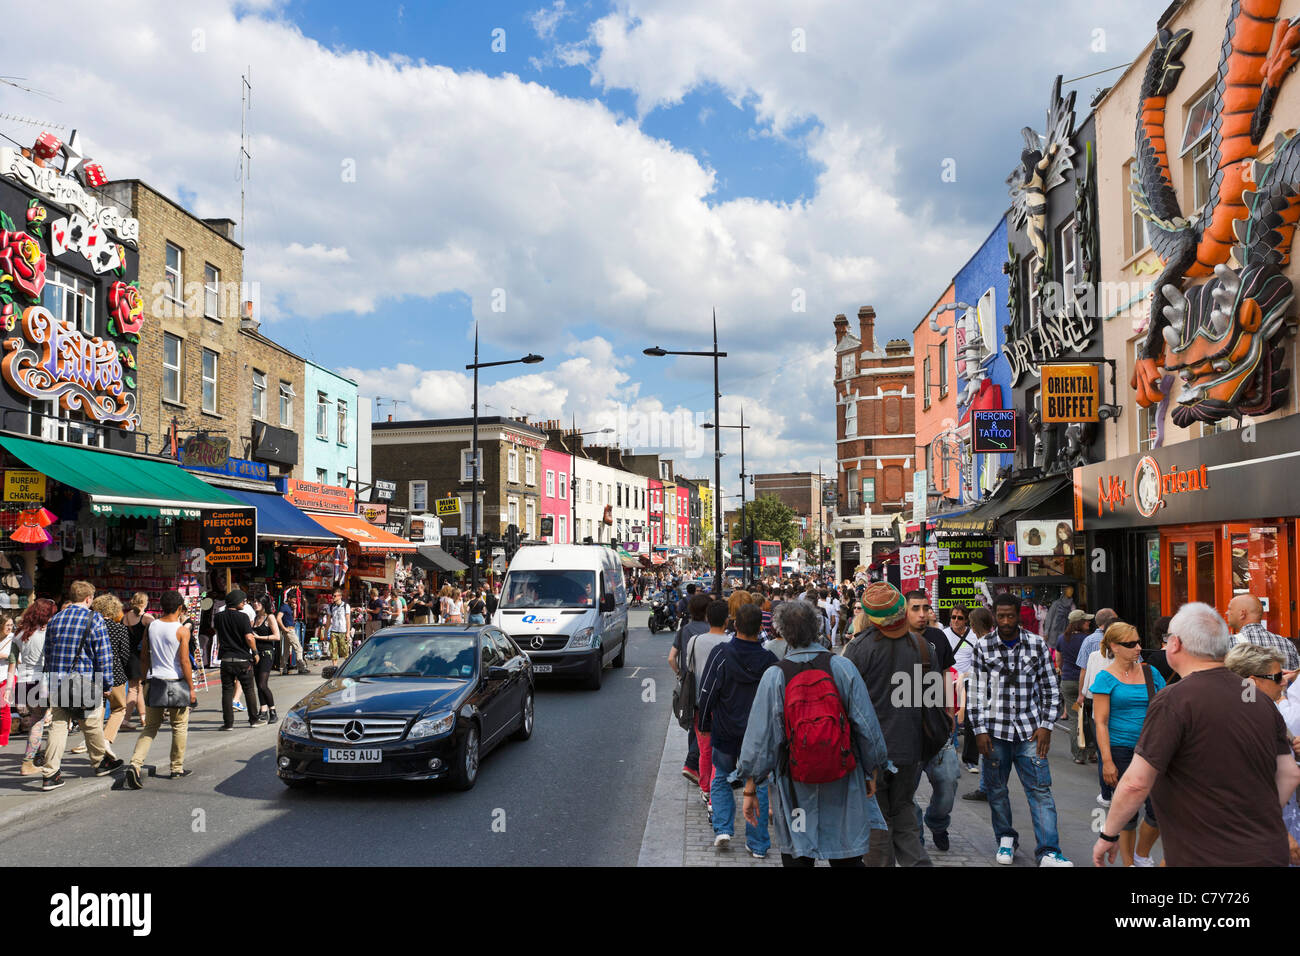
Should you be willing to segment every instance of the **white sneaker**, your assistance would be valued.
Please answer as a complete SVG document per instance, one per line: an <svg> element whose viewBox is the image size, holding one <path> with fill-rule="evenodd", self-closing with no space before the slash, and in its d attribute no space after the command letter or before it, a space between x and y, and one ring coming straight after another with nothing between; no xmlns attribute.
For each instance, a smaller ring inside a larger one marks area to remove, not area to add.
<svg viewBox="0 0 1300 956"><path fill-rule="evenodd" d="M1152 857L1145 857L1135 853L1134 856L1134 867L1155 867L1156 863Z"/></svg>
<svg viewBox="0 0 1300 956"><path fill-rule="evenodd" d="M1039 862L1039 867L1074 867L1073 863L1058 852L1053 851L1044 855Z"/></svg>
<svg viewBox="0 0 1300 956"><path fill-rule="evenodd" d="M1014 855L1014 837L1007 836L1001 839L995 860L996 864L1009 865L1013 863Z"/></svg>
<svg viewBox="0 0 1300 956"><path fill-rule="evenodd" d="M1096 802L1101 806L1107 808L1111 807L1111 800L1107 799L1100 793L1096 796Z"/></svg>
<svg viewBox="0 0 1300 956"><path fill-rule="evenodd" d="M720 833L715 836L714 845L715 849L724 850L728 850L730 847L731 836L724 833Z"/></svg>

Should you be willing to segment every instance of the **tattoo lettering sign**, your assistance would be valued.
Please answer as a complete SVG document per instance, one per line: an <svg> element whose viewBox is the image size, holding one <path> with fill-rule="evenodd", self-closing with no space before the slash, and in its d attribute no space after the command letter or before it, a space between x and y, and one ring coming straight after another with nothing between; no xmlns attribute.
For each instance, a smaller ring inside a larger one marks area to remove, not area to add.
<svg viewBox="0 0 1300 956"><path fill-rule="evenodd" d="M117 425L128 431L134 431L140 423L135 394L127 389L118 347L110 341L84 335L72 322L56 320L43 306L30 306L24 310L19 335L12 335L4 340L5 357L0 362L0 374L13 389L33 399L58 402L63 410L83 412L96 423Z"/></svg>

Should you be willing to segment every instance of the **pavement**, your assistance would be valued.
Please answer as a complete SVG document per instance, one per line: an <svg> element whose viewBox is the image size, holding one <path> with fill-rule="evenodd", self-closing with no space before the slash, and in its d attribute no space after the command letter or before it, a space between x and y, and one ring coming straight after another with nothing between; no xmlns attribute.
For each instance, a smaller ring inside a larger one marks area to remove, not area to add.
<svg viewBox="0 0 1300 956"><path fill-rule="evenodd" d="M670 715L654 793L638 857L638 866L695 867L699 866L752 867L780 866L780 856L774 847L765 860L753 859L744 847L744 823L738 807L732 846L724 851L713 847L714 832L697 786L681 775L687 751L687 735ZM1058 817L1058 834L1064 854L1078 866L1091 866L1091 853L1096 837L1094 827L1105 821L1104 810L1095 802L1099 791L1096 764L1075 765L1070 757L1068 732L1059 724L1054 732L1049 758ZM977 789L978 775L962 770L949 831L950 849L945 852L935 849L928 829L924 835L928 855L935 866L978 867L995 865L997 845L993 835L988 802L963 800L960 796ZM1013 823L1019 832L1021 846L1012 865L1034 868L1034 840L1027 800L1014 772L1009 782ZM928 779L923 777L917 793L917 803L924 811L932 794ZM1158 843L1153 854L1158 861L1163 854Z"/></svg>
<svg viewBox="0 0 1300 956"><path fill-rule="evenodd" d="M121 782L123 771L97 778L86 754L64 753L61 771L66 782L64 787L48 793L41 790L42 775L20 776L20 770L27 739L15 720L8 745L0 749L0 829L6 830L34 815L47 815L67 809L82 801L108 792ZM274 745L275 726L249 727L247 712L236 712L236 731L219 732L222 722L219 668L207 668L208 685L197 690L199 704L191 710L185 758L187 765L253 735ZM319 662L313 662L312 675L272 676L270 686L280 714L321 682ZM164 721L146 758L145 776L170 773L170 726ZM117 756L129 762L140 732L121 728L112 747ZM69 735L68 748L84 743L84 738L79 732Z"/></svg>

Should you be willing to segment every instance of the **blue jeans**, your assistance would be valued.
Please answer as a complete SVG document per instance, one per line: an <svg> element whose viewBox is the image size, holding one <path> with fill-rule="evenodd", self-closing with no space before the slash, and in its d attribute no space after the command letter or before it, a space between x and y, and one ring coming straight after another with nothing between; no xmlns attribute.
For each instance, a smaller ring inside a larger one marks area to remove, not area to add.
<svg viewBox="0 0 1300 956"><path fill-rule="evenodd" d="M1037 757L1037 744L1033 738L1019 743L992 737L992 755L984 760L989 768L988 795L995 838L1000 842L1003 837L1011 836L1018 846L1018 833L1012 826L1011 809L1007 785L1013 765L1029 803L1036 842L1035 859L1039 861L1049 852L1060 852L1056 810L1051 790L1051 777L1047 759Z"/></svg>
<svg viewBox="0 0 1300 956"><path fill-rule="evenodd" d="M712 753L713 773L710 796L713 808L712 823L715 835L720 834L734 835L735 795L727 778L735 770L737 757L714 749ZM766 855L771 845L768 823L768 784L756 784L759 807L759 825L756 827L746 822L746 845L752 852Z"/></svg>
<svg viewBox="0 0 1300 956"><path fill-rule="evenodd" d="M919 831L923 823L933 832L942 832L948 830L951 820L951 812L955 799L961 770L957 752L950 742L918 773L918 786L922 772L928 777L933 791L923 817L921 808L914 801Z"/></svg>

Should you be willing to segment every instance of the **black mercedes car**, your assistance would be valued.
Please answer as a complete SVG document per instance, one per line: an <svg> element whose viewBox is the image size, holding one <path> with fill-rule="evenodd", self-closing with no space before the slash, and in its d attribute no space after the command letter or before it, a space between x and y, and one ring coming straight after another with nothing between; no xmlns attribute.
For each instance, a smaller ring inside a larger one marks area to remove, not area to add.
<svg viewBox="0 0 1300 956"><path fill-rule="evenodd" d="M445 778L459 790L474 786L481 756L509 737L524 741L531 736L534 720L534 679L530 660L506 634L494 627L409 625L386 628L374 634L329 679L284 714L277 743L277 773L288 788L306 787L320 780L423 780Z"/></svg>

